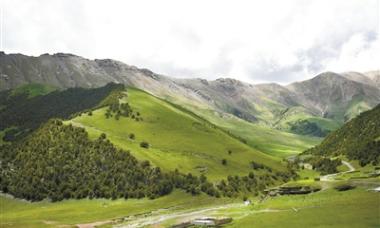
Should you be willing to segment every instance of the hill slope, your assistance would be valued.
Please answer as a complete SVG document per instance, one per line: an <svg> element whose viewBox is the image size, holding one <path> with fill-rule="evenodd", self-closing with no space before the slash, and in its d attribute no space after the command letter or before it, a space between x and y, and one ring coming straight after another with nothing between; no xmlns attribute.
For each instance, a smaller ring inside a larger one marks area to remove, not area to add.
<svg viewBox="0 0 380 228"><path fill-rule="evenodd" d="M113 92L121 90L124 90L124 85L111 84L101 87L92 89L76 88L72 88L61 91L47 92L51 90L46 90L44 85L32 84L34 85L25 85L14 90L0 91L0 132L4 131L7 139L11 140L16 137L19 137L37 128L41 124L52 118L68 118L72 115L79 112L96 107L107 97Z"/></svg>
<svg viewBox="0 0 380 228"><path fill-rule="evenodd" d="M380 113L380 105L371 110L363 113L347 123L342 127L336 131L331 133L323 140L321 144L305 152L320 155L334 156L339 155L345 155L350 159L358 159L361 165L365 165L369 163L378 164L380 161Z"/></svg>
<svg viewBox="0 0 380 228"><path fill-rule="evenodd" d="M207 121L179 107L136 89L128 89L128 98L123 98L122 102L128 102L132 109L139 114L141 119L137 121L131 118L105 118L106 108L95 110L91 116L85 115L79 116L69 121L75 125L85 127L91 136L95 137L104 132L115 145L128 150L140 160L149 160L152 164L160 167L165 170L172 170L177 169L183 172L189 172L197 174L203 173L213 180L222 178L228 175L245 175L252 170L250 162L254 161L263 164L276 170L285 170L280 162L274 158L254 149ZM150 144L149 149L143 148L139 144L144 141ZM227 164L221 163L224 158ZM135 134L132 140L130 134Z"/></svg>
<svg viewBox="0 0 380 228"><path fill-rule="evenodd" d="M128 152L118 149L109 142L103 133L97 140L89 140L87 132L82 128L65 125L59 120L51 120L23 140L13 144L0 147L0 164L1 168L0 177L0 188L3 192L11 194L16 197L34 201L48 198L54 201L71 198L79 199L88 197L93 198L141 198L146 196L152 199L169 193L175 188L185 189L195 195L203 191L210 195L215 196L217 190L205 179L200 180L196 177L189 175L184 175L177 172L164 173L157 167L153 168L146 162L140 163Z"/></svg>

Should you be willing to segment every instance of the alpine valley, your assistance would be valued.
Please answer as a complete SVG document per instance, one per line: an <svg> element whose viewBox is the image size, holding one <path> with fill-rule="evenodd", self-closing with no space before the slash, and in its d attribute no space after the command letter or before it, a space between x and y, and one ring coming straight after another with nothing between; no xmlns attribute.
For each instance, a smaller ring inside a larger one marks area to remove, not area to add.
<svg viewBox="0 0 380 228"><path fill-rule="evenodd" d="M138 68L112 59L88 59L67 53L44 54L37 57L0 52L0 185L1 227L195 227L212 226L235 227L380 227L380 71L376 69L370 72L324 72L306 80L284 85L274 83L253 85L232 78L220 78L212 81L200 78L183 79L157 74L147 69Z"/></svg>

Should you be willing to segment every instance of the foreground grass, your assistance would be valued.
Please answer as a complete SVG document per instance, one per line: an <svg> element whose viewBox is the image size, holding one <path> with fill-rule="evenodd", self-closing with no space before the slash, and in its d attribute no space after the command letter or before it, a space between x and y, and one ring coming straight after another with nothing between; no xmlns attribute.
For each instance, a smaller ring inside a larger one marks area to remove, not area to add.
<svg viewBox="0 0 380 228"><path fill-rule="evenodd" d="M54 203L44 201L40 202L32 203L16 199L9 198L4 196L0 196L0 227L56 227L60 225L70 225L88 223L107 220L124 217L131 215L146 213L161 209L174 210L179 210L192 209L214 205L223 204L232 201L229 199L217 199L204 195L194 196L180 191L176 191L171 194L154 200L145 199L130 199L126 200L122 199L117 200L95 199L91 200L87 199L79 200L66 200Z"/></svg>
<svg viewBox="0 0 380 228"><path fill-rule="evenodd" d="M262 204L247 208L242 211L235 212L235 220L229 227L314 227L380 227L380 193L369 192L362 188L344 192L339 192L333 189L328 190L308 195L286 196L277 197L266 201ZM259 213L263 209L269 209L274 210L271 212Z"/></svg>

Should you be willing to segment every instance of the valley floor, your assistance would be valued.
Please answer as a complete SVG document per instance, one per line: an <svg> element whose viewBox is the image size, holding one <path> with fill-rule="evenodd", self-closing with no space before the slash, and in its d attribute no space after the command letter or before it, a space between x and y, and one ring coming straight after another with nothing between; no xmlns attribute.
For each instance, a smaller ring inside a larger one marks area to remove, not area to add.
<svg viewBox="0 0 380 228"><path fill-rule="evenodd" d="M68 200L56 203L44 202L32 203L10 198L4 195L0 197L1 212L0 227L74 227L79 225L83 228L98 225L102 227L166 227L193 219L207 216L216 217L231 217L234 221L225 227L380 227L380 193L367 190L380 185L380 178L373 178L360 181L356 181L357 189L339 192L332 187L337 184L331 181L318 184L329 184L328 189L307 195L296 195L272 197L264 200L258 197L253 199L251 205L244 205L240 198L235 200L223 198L219 199L209 197L204 195L192 196L181 191L177 191L170 195L154 200L143 199L139 200L106 200L102 199L90 200Z"/></svg>

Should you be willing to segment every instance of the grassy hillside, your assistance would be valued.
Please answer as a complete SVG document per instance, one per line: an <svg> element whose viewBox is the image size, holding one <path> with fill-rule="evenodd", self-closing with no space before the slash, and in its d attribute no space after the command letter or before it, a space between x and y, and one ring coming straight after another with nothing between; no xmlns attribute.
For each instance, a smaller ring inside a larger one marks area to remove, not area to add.
<svg viewBox="0 0 380 228"><path fill-rule="evenodd" d="M307 135L320 137L324 137L330 132L339 128L343 123L335 120L314 116L309 113L302 107L294 107L286 109L283 113L279 113L279 119L274 125L276 129L292 132L301 135Z"/></svg>
<svg viewBox="0 0 380 228"><path fill-rule="evenodd" d="M140 198L145 197L154 198L171 193L174 188L183 189L194 195L198 194L202 191L210 195L217 196L215 187L204 178L200 179L190 175L185 175L178 172L163 173L159 167L151 167L149 163L144 162L140 163L128 152L115 148L103 134L96 140L89 140L87 132L82 128L65 125L59 120L51 120L20 142L14 142L13 144L0 147L0 188L2 192L9 193L16 197L35 201L39 201L48 198L54 201L72 198L80 199L88 197L93 198ZM252 177L254 181L265 184Z"/></svg>
<svg viewBox="0 0 380 228"><path fill-rule="evenodd" d="M253 123L237 118L231 115L218 113L205 107L200 107L193 105L186 105L186 107L214 124L224 129L229 132L246 140L248 145L260 151L277 158L283 158L300 153L309 148L319 143L322 139L318 137L304 136L290 133L285 131L281 131L267 126ZM184 105L184 102L177 100L174 102Z"/></svg>
<svg viewBox="0 0 380 228"><path fill-rule="evenodd" d="M380 105L379 105L371 110L363 113L347 123L341 128L336 131L331 133L325 138L321 144L305 152L320 155L326 155L330 156L345 155L350 159L358 159L363 166L369 163L377 164L380 159L380 142L376 140L380 135Z"/></svg>
<svg viewBox="0 0 380 228"><path fill-rule="evenodd" d="M272 157L252 148L206 121L189 112L179 108L167 102L152 96L142 91L135 89L128 89L128 97L121 102L128 102L132 109L140 113L141 121L137 121L131 118L121 118L117 120L114 118L105 118L106 108L103 108L93 111L91 116L87 115L81 115L69 121L75 125L85 127L91 137L97 137L102 133L106 133L108 138L116 145L120 147L131 151L131 154L141 160L150 160L152 164L160 167L165 170L172 170L177 169L183 172L190 172L196 174L204 173L212 180L224 178L228 175L247 175L252 169L249 162L253 161L264 164L275 169L284 170L283 165L278 161ZM142 141L146 141L150 144L150 148L146 149L139 146ZM129 136L132 132L135 136L135 139L130 139ZM226 159L226 164L222 164L222 159Z"/></svg>
<svg viewBox="0 0 380 228"><path fill-rule="evenodd" d="M30 98L41 95L45 95L56 90L56 88L52 86L48 85L41 84L35 83L30 83L32 84L27 84L19 87L13 90L12 91L12 95L15 96L22 94L27 94L28 98Z"/></svg>

